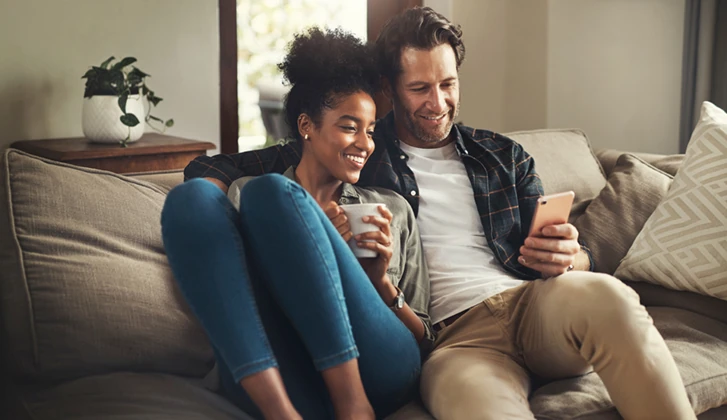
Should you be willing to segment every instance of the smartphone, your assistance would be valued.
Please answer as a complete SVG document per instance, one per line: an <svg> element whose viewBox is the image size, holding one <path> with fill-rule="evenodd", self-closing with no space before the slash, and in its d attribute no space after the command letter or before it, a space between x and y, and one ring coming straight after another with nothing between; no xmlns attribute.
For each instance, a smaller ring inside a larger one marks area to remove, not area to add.
<svg viewBox="0 0 727 420"><path fill-rule="evenodd" d="M575 195L573 191L543 196L538 199L536 208L533 217L528 236L541 236L541 230L545 227L550 225L567 223Z"/></svg>

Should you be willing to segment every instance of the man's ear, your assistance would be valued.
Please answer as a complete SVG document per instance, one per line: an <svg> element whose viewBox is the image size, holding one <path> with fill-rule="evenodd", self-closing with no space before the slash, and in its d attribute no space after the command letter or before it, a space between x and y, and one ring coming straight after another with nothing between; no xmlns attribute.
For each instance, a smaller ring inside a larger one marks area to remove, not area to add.
<svg viewBox="0 0 727 420"><path fill-rule="evenodd" d="M305 112L299 115L297 121L298 131L301 138L306 139L313 130L314 126L313 122L309 116Z"/></svg>
<svg viewBox="0 0 727 420"><path fill-rule="evenodd" d="M394 88L387 77L382 76L381 79L380 83L381 87L381 91L388 101L393 103L394 93L393 88L394 90Z"/></svg>

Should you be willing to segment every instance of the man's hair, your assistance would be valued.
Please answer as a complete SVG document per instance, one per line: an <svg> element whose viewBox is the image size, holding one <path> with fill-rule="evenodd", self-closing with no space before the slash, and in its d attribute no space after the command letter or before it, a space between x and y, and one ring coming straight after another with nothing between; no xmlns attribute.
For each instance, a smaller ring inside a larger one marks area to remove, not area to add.
<svg viewBox="0 0 727 420"><path fill-rule="evenodd" d="M355 36L340 29L322 30L315 26L306 31L296 34L294 39L289 45L288 54L278 66L285 78L292 86L285 98L285 116L293 138L300 141L297 122L299 116L303 113L307 114L316 125L320 124L320 120L324 109L334 108L349 95L361 91L373 96L378 89L379 74L374 57L369 47Z"/></svg>
<svg viewBox="0 0 727 420"><path fill-rule="evenodd" d="M409 47L422 50L430 50L442 44L447 43L451 46L454 52L458 70L465 57L465 48L462 38L462 31L460 25L453 24L446 18L429 7L417 7L408 10L390 19L384 27L376 41L375 48L381 75L387 78L390 83L395 83L401 72L401 55L403 50Z"/></svg>

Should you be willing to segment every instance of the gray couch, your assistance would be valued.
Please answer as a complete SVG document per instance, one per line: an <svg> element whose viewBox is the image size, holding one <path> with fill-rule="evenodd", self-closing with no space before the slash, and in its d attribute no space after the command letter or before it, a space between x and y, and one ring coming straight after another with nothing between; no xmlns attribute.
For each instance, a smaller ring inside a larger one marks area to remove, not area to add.
<svg viewBox="0 0 727 420"><path fill-rule="evenodd" d="M0 418L19 419L241 419L248 418L225 399L202 386L213 364L213 355L204 334L177 291L160 240L159 217L167 190L182 181L181 172L146 174L128 177L54 162L11 149L3 153L0 169L0 349L2 353L3 408ZM683 156L627 155L610 149L593 154L584 135L577 130L511 133L533 155L547 193L572 189L577 193L572 219L599 258L598 270L612 272L668 186ZM629 283L641 296L676 359L692 403L700 419L727 419L727 302L691 293L673 291L642 283ZM590 374L583 377L542 384L531 395L531 406L538 419L620 419L597 375ZM432 419L418 402L413 401L389 419Z"/></svg>

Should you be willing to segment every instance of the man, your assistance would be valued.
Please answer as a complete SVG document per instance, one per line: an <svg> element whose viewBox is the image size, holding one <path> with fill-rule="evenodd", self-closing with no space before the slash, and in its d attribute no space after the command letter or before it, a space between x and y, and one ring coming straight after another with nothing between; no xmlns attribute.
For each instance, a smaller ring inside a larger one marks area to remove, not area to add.
<svg viewBox="0 0 727 420"><path fill-rule="evenodd" d="M635 292L611 276L587 272L591 266L588 250L578 243L578 231L570 224L547 226L538 238L527 236L537 198L544 194L531 157L516 143L502 135L454 124L460 105L459 67L465 54L460 28L429 8L413 8L390 20L375 43L386 92L394 110L377 124L375 135L376 149L366 165L359 184L391 188L405 197L416 213L431 278L430 314L438 334L433 351L422 369L421 394L426 407L437 419L533 419L528 402L531 374L550 380L585 374L593 369L600 375L621 415L628 419L691 419L695 418L673 358ZM200 157L185 170L186 177L208 177L224 189L236 177L283 170L298 160L299 152L294 144L226 157ZM345 218L335 208L328 213L340 232L347 233Z"/></svg>

